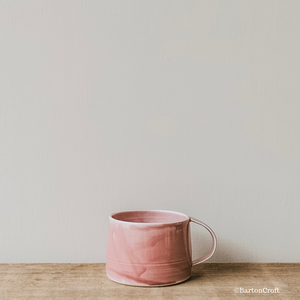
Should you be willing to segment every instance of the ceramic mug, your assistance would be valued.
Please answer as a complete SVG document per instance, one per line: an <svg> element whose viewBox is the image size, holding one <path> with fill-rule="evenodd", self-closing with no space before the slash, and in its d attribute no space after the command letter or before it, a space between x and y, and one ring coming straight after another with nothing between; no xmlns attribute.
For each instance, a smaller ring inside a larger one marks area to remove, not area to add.
<svg viewBox="0 0 300 300"><path fill-rule="evenodd" d="M108 278L116 282L129 285L140 286L163 286L175 284L185 281L191 276L191 267L207 260L214 254L216 247L216 237L211 228L204 223L196 219L181 213L169 211L157 210L150 210L148 211L128 211L115 213L109 216L109 223L107 247L106 260L106 273ZM206 255L196 260L192 260L191 249L190 222L193 222L206 228L211 235L213 241L211 251Z"/></svg>

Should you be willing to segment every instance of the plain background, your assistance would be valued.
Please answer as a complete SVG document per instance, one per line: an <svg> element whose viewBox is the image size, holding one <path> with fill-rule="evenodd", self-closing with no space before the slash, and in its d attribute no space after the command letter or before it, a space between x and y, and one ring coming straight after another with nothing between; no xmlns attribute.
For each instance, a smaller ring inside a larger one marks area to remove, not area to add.
<svg viewBox="0 0 300 300"><path fill-rule="evenodd" d="M108 215L121 210L160 209L180 211L203 221L212 227L218 238L218 250L210 262L300 262L300 213L300 83L300 0L155 1L47 0L0 0L0 263L50 262L105 262ZM193 256L200 256L210 249L210 235L193 224Z"/></svg>

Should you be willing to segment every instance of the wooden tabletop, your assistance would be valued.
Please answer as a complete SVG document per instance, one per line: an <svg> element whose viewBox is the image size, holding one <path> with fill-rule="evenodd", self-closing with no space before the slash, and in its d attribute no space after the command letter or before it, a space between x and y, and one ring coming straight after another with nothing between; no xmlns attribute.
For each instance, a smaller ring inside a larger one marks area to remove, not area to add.
<svg viewBox="0 0 300 300"><path fill-rule="evenodd" d="M165 299L191 300L210 299L300 299L300 263L274 263L270 264L252 263L206 263L193 267L191 278L183 283L166 287L154 287L148 288L127 286L113 282L106 277L105 264L0 264L0 300L15 299L42 299L93 299L110 300L115 299L122 300L137 299L142 300Z"/></svg>

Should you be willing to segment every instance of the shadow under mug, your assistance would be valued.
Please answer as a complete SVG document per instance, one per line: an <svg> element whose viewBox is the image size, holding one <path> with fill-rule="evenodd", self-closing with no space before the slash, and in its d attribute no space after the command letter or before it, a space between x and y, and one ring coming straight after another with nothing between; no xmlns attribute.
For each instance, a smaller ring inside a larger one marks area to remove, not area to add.
<svg viewBox="0 0 300 300"><path fill-rule="evenodd" d="M106 258L106 273L108 278L116 282L129 285L140 286L163 286L175 284L185 281L191 276L191 267L207 260L214 254L216 247L216 237L212 229L204 223L196 219L181 213L161 210L150 210L148 211L128 211L115 213L109 216L109 221L108 236ZM192 260L190 225L191 221L206 228L211 235L213 243L210 252L206 255L196 260Z"/></svg>

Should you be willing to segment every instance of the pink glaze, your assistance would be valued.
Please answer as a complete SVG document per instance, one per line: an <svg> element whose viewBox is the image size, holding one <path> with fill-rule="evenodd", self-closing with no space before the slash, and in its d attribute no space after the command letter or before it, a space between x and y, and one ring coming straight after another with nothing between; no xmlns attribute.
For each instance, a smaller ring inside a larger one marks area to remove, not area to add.
<svg viewBox="0 0 300 300"><path fill-rule="evenodd" d="M209 227L200 221L196 220L197 223L207 228L212 235L214 244L211 253L203 258L204 260L199 259L193 263L191 256L190 221L195 221L182 213L166 211L130 211L113 214L109 217L109 225L107 249L106 262L106 268L107 276L112 280L124 284L140 286L160 286L169 285L181 282L190 277L192 265L199 263L211 257L215 250L216 244L216 240L214 235Z"/></svg>

